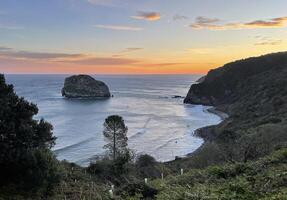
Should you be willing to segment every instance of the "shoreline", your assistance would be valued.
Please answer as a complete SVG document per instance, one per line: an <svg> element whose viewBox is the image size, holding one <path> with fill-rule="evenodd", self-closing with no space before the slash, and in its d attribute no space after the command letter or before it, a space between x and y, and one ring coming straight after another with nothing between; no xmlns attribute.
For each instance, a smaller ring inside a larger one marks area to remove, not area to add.
<svg viewBox="0 0 287 200"><path fill-rule="evenodd" d="M214 107L210 107L212 108L207 109L208 112L216 115L220 117L221 118L221 122L219 124L215 125L207 126L199 128L194 131L194 136L196 136L202 138L204 141L200 147L199 148L192 152L187 154L185 158L191 157L194 154L204 147L206 144L207 143L213 139L214 139L214 136L212 134L213 128L223 122L230 117L229 116L227 113L226 113L222 111L218 110L218 108ZM176 160L177 159L173 160L176 161Z"/></svg>
<svg viewBox="0 0 287 200"><path fill-rule="evenodd" d="M223 121L228 118L229 118L229 115L226 113L222 111L215 107L213 107L208 109L207 110L207 111L216 115L220 117L222 121Z"/></svg>

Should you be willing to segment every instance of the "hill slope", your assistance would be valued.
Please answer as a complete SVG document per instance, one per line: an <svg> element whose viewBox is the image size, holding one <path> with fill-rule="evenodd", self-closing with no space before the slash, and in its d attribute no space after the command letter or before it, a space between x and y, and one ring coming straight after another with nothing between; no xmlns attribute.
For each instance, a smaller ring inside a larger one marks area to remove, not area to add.
<svg viewBox="0 0 287 200"><path fill-rule="evenodd" d="M212 105L218 109L228 113L230 117L219 125L201 129L198 134L205 138L207 142L200 151L210 151L218 156L212 156L216 162L220 159L224 161L245 161L263 156L278 148L285 147L287 143L287 52L281 52L254 58L250 58L227 64L220 68L210 71L203 82L191 86L190 91L185 99L185 103Z"/></svg>
<svg viewBox="0 0 287 200"><path fill-rule="evenodd" d="M282 200L287 199L287 149L283 149L273 153L273 154L255 162L240 163L232 164L227 164L223 166L213 166L203 170L191 170L183 175L171 176L168 177L164 180L157 180L152 183L153 187L157 189L159 192L156 199L163 200L169 199L176 200L181 200L185 199L194 200L199 200L220 199L229 200L233 199L240 200L249 200L260 199L264 200L275 199Z"/></svg>
<svg viewBox="0 0 287 200"><path fill-rule="evenodd" d="M255 93L259 90L269 93L271 96L278 91L270 91L270 89L275 89L279 91L282 89L286 90L287 80L284 80L284 76L286 79L287 61L287 52L281 52L258 57L241 60L226 64L222 67L210 71L203 81L198 84L192 85L185 100L185 103L212 105L228 104L240 101L243 97L245 98L251 96L242 96L247 92L251 92ZM258 97L264 97L259 94Z"/></svg>

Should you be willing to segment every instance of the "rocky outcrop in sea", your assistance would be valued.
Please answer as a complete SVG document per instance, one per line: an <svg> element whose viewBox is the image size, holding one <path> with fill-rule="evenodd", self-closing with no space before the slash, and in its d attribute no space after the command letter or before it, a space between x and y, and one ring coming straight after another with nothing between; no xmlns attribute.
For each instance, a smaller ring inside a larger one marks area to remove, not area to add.
<svg viewBox="0 0 287 200"><path fill-rule="evenodd" d="M69 98L106 98L111 97L111 95L108 87L104 82L97 80L96 80L92 77L88 75L74 75L65 79L64 88L63 86L62 92L62 96Z"/></svg>

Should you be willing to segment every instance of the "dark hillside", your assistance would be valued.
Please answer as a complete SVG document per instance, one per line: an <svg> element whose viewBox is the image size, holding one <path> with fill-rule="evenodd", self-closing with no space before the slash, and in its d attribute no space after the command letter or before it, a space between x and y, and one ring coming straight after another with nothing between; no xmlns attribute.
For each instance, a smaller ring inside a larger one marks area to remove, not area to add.
<svg viewBox="0 0 287 200"><path fill-rule="evenodd" d="M225 65L223 67L210 71L203 82L191 86L190 90L185 100L185 103L201 104L212 105L218 105L235 102L242 97L240 93L252 90L256 87L260 87L256 89L265 89L269 83L267 81L271 80L272 82L282 78L281 72L286 73L287 63L287 52L282 52L280 53L276 53L254 58L250 58L233 62ZM275 83L272 87L278 84L279 88L283 87L284 82L280 81ZM260 86L258 82L258 81L260 81Z"/></svg>
<svg viewBox="0 0 287 200"><path fill-rule="evenodd" d="M205 154L210 155L206 152L212 152L212 156L207 160L214 162L231 161L245 161L255 159L259 157L264 156L279 148L286 147L287 143L287 52L271 54L255 58L250 58L227 64L220 68L210 71L204 81L198 84L192 85L188 94L185 100L186 103L213 105L219 109L228 113L230 117L219 125L201 129L198 134L204 137L208 142L194 155L194 159L206 160ZM187 163L192 164L190 158ZM210 164L205 161L204 164Z"/></svg>

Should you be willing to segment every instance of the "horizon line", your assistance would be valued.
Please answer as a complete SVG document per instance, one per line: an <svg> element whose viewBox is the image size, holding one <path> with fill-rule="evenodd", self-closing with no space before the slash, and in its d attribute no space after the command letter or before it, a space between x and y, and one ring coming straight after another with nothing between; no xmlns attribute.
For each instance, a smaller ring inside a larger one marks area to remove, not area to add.
<svg viewBox="0 0 287 200"><path fill-rule="evenodd" d="M114 76L127 75L131 75L135 76L137 75L139 76L144 75L148 76L148 75L152 76L153 75L205 75L208 73L153 73L155 74L147 73L141 73L143 74L137 73L3 73L1 72L0 74L9 75L110 75Z"/></svg>

